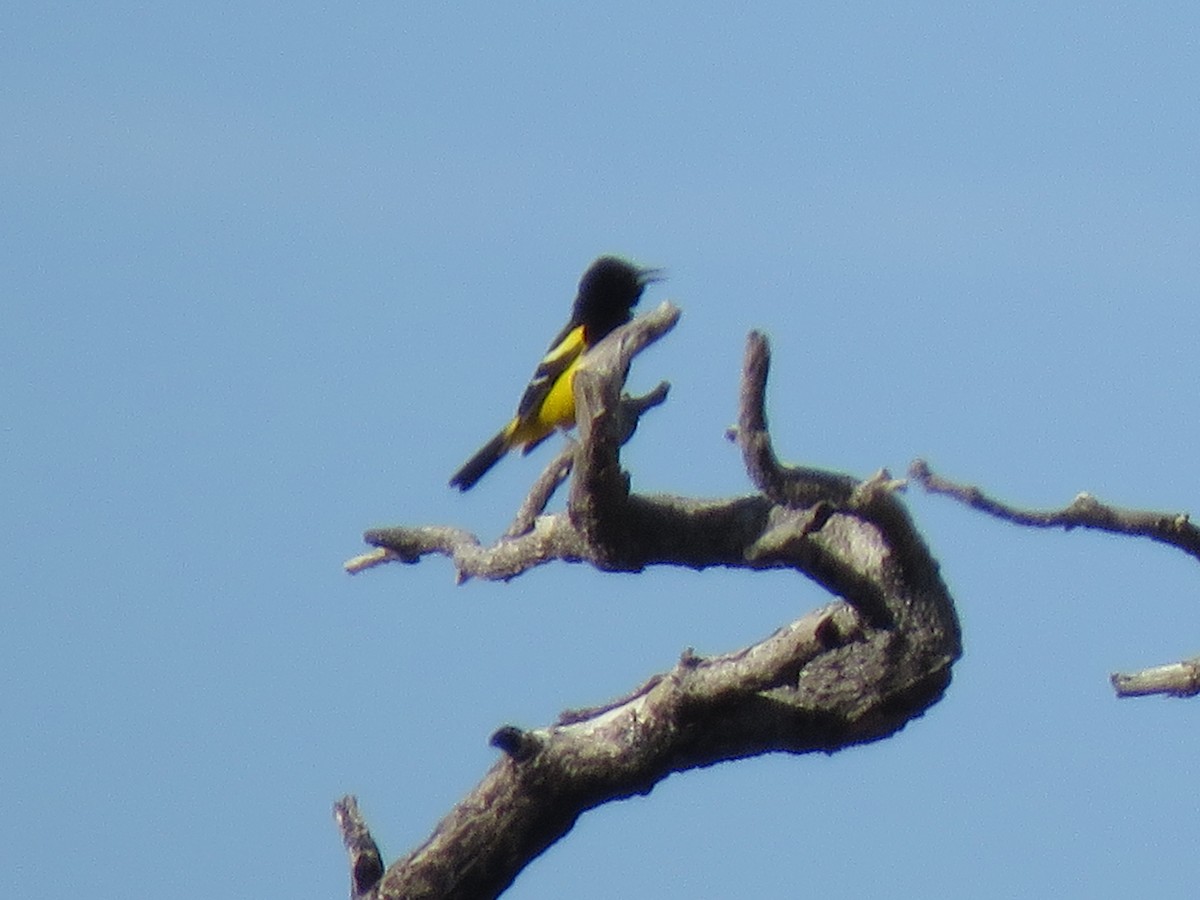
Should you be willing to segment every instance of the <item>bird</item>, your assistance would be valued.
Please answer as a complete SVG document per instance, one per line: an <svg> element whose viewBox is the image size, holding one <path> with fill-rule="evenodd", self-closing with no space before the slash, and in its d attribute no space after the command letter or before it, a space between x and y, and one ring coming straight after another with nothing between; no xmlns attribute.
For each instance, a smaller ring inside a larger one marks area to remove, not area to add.
<svg viewBox="0 0 1200 900"><path fill-rule="evenodd" d="M581 277L569 320L551 344L520 399L515 416L450 478L450 486L466 491L476 484L506 453L521 444L526 455L559 428L571 428L575 423L573 378L582 356L613 330L631 320L633 309L648 284L662 280L661 270L641 267L617 256L601 256L590 265Z"/></svg>

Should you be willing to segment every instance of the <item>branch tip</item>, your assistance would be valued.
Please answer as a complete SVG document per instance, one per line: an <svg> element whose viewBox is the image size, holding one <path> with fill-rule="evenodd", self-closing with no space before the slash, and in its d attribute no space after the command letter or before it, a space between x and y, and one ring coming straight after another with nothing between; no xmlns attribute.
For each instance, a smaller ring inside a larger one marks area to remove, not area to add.
<svg viewBox="0 0 1200 900"><path fill-rule="evenodd" d="M1157 695L1184 698L1200 695L1200 657L1150 668L1134 673L1113 673L1109 678L1118 698Z"/></svg>
<svg viewBox="0 0 1200 900"><path fill-rule="evenodd" d="M348 795L334 804L334 815L349 857L351 874L351 898L357 898L365 895L377 885L384 873L384 866L380 852L359 810L356 797Z"/></svg>
<svg viewBox="0 0 1200 900"><path fill-rule="evenodd" d="M533 757L541 749L542 741L532 732L523 730L511 725L500 727L489 739L489 744L502 751L516 762L524 762Z"/></svg>
<svg viewBox="0 0 1200 900"><path fill-rule="evenodd" d="M393 561L401 561L399 555L385 548L377 548L369 552L358 555L346 561L343 565L345 571L349 574L353 575L382 564Z"/></svg>
<svg viewBox="0 0 1200 900"><path fill-rule="evenodd" d="M696 654L693 647L686 647L680 656L679 665L682 668L694 668L700 665L703 661L703 657Z"/></svg>

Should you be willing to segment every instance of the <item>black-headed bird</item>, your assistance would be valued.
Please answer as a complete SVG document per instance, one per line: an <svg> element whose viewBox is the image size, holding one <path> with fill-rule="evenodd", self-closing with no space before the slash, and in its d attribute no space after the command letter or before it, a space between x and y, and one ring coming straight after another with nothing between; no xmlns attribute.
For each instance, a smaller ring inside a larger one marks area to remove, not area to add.
<svg viewBox="0 0 1200 900"><path fill-rule="evenodd" d="M569 428L575 424L574 374L584 353L616 328L628 322L647 284L660 280L660 270L641 268L619 257L603 256L596 260L582 276L569 320L540 362L518 405L516 414L503 429L468 460L451 478L450 484L466 492L509 451L520 444L526 454L552 434L556 428Z"/></svg>

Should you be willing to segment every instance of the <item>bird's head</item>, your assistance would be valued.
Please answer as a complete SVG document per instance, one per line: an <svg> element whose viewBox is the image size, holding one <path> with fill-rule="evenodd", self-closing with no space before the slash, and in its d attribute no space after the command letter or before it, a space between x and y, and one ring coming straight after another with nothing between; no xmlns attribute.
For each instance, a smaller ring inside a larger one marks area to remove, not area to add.
<svg viewBox="0 0 1200 900"><path fill-rule="evenodd" d="M604 256L597 259L583 274L574 307L574 320L588 327L589 343L593 343L631 318L631 310L638 302L646 285L663 280L662 269L642 268L616 256Z"/></svg>

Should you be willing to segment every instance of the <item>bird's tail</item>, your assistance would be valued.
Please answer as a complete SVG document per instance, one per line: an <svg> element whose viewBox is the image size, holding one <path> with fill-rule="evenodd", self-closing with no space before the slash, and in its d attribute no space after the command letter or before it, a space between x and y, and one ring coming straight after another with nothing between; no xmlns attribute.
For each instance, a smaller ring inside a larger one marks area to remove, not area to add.
<svg viewBox="0 0 1200 900"><path fill-rule="evenodd" d="M468 490L494 466L509 449L509 428L505 428L473 455L451 478L450 485L464 491Z"/></svg>

